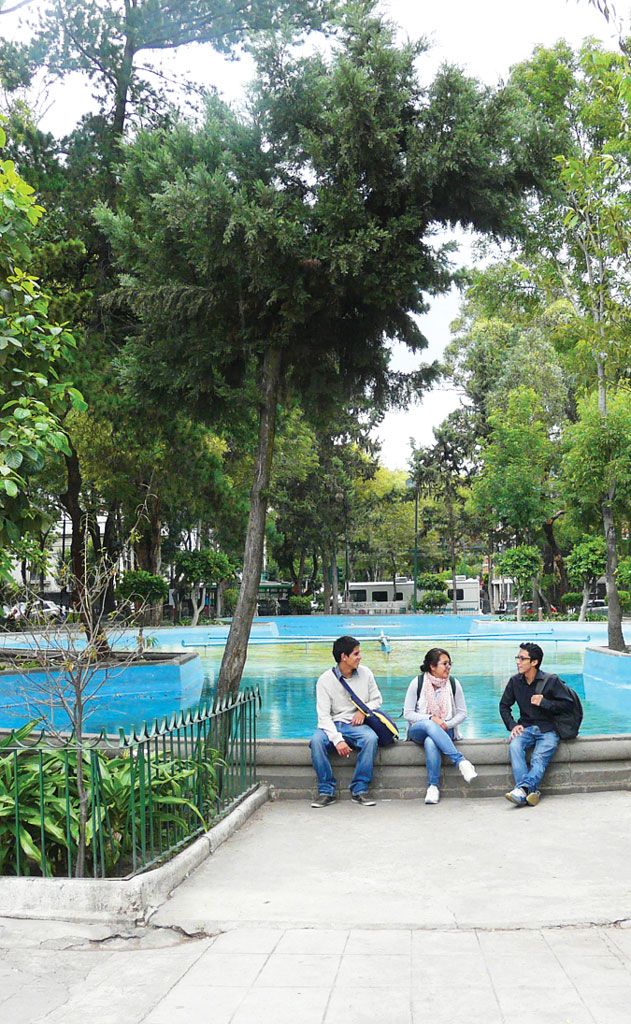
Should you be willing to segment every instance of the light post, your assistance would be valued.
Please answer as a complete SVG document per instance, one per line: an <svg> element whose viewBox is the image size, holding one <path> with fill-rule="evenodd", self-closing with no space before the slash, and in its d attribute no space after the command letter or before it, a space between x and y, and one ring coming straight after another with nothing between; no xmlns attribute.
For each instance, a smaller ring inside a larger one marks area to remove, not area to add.
<svg viewBox="0 0 631 1024"><path fill-rule="evenodd" d="M417 588L418 566L418 487L416 481L412 478L406 479L406 485L409 489L414 488L415 500L414 525L414 579L413 602L413 611L417 612Z"/></svg>

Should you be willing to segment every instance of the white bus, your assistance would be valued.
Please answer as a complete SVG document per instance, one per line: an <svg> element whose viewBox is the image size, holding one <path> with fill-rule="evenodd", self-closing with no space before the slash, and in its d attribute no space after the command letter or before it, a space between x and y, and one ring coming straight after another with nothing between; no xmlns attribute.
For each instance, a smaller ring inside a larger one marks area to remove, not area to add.
<svg viewBox="0 0 631 1024"><path fill-rule="evenodd" d="M402 611L411 611L413 602L414 580L406 577L396 577L396 590L393 580L365 581L352 581L347 584L344 600L340 601L340 609L343 614L396 614ZM458 614L480 614L480 586L478 578L467 578L463 575L456 575L456 595ZM447 592L448 603L445 608L446 613L451 612L451 604L453 597L453 588L449 586ZM423 592L419 589L419 602Z"/></svg>

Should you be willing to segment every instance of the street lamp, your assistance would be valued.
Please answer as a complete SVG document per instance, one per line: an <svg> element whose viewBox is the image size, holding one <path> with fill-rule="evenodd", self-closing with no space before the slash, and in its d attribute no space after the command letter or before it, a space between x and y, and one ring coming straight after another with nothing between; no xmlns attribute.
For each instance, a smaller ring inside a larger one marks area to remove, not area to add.
<svg viewBox="0 0 631 1024"><path fill-rule="evenodd" d="M406 486L410 489L414 488L415 496L414 531L414 580L413 603L413 611L417 612L417 588L418 566L418 486L416 480L409 478L406 481Z"/></svg>

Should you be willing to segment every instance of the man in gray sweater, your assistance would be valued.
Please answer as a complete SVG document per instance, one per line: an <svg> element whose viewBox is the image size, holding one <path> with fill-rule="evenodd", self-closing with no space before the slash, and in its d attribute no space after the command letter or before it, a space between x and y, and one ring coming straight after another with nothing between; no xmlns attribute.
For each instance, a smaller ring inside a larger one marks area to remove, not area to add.
<svg viewBox="0 0 631 1024"><path fill-rule="evenodd" d="M377 733L364 723L366 717L356 706L339 679L344 678L357 696L372 710L381 707L382 698L372 671L362 666L359 641L349 636L342 636L334 642L332 653L336 664L321 675L316 683L316 702L318 727L310 741L312 761L317 776L319 795L312 803L313 808L323 808L334 802L336 782L328 756L334 748L341 757L348 757L354 748L359 752L350 788L352 801L364 806L374 806L376 802L368 797L367 790L372 779L374 760L377 749Z"/></svg>

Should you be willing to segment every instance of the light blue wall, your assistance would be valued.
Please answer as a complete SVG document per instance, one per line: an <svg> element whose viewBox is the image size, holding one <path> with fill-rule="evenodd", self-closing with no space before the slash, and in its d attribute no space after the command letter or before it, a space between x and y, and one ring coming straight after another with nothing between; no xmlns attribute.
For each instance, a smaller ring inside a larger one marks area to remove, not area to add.
<svg viewBox="0 0 631 1024"><path fill-rule="evenodd" d="M169 716L198 704L202 690L204 674L199 656L192 656L181 664L167 663L149 663L96 672L86 687L86 693L95 697L88 705L87 732L91 732L90 712L98 713L98 732L102 726L109 732L118 732L119 725L126 729ZM41 672L16 673L3 671L0 675L0 729L15 729L41 714L47 720L53 719L55 728L66 731L68 727L68 717L62 709L53 707L42 698L42 689L46 692L46 674ZM115 708L111 711L107 710L110 701Z"/></svg>
<svg viewBox="0 0 631 1024"><path fill-rule="evenodd" d="M584 660L583 679L586 697L603 708L629 717L629 728L631 732L631 654L613 652L603 647L592 645L585 649Z"/></svg>

